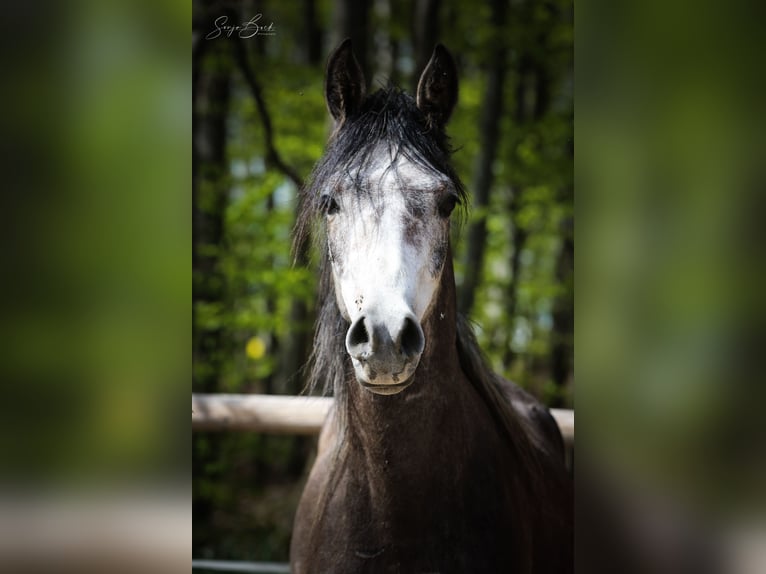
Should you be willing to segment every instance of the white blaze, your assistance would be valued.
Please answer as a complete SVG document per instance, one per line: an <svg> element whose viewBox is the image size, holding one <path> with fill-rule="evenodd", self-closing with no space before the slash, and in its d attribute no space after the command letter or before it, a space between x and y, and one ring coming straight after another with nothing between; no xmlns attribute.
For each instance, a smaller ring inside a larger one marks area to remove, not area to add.
<svg viewBox="0 0 766 574"><path fill-rule="evenodd" d="M384 322L391 333L396 332L406 314L413 313L422 323L430 309L440 277L432 272L433 251L444 239L445 225L436 212L436 197L424 198L428 212L425 217L420 218L408 237L406 222L413 220L404 195L410 190L436 189L442 182L441 177L409 164L403 164L391 169L380 168L371 172L368 182L373 188L372 193L360 192L350 189L338 201L341 206L339 214L331 216L329 224L330 244L336 246L331 255L336 260L333 266L336 291L341 312L352 323L361 316L371 312Z"/></svg>

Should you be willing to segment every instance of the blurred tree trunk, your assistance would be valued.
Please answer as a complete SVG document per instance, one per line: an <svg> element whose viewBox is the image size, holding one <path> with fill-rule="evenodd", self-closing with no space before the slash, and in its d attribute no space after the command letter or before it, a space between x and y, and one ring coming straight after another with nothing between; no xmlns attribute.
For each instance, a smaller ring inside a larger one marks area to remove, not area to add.
<svg viewBox="0 0 766 574"><path fill-rule="evenodd" d="M512 249L510 266L511 270L511 281L509 285L509 292L506 310L509 321L508 325L507 342L503 359L503 364L509 369L514 359L514 354L511 344L515 327L515 321L518 310L518 292L521 279L521 255L525 247L528 236L527 231L518 224L521 207L521 187L513 187L509 208L510 217L512 224L512 232L511 237Z"/></svg>
<svg viewBox="0 0 766 574"><path fill-rule="evenodd" d="M219 251L224 231L224 214L228 200L226 146L227 136L226 123L230 98L230 72L226 57L226 42L209 41L199 52L200 59L194 63L193 81L195 81L193 100L193 166L192 191L193 213L193 335L194 389L198 392L211 392L216 391L222 356L223 333L220 327L210 328L198 323L197 304L223 305L224 279L219 266Z"/></svg>
<svg viewBox="0 0 766 574"><path fill-rule="evenodd" d="M363 70L365 79L369 82L372 77L369 54L370 47L369 42L370 35L369 24L369 9L370 3L365 0L333 0L333 11L332 26L333 34L331 38L331 49L335 49L341 41L348 37L352 40L354 52Z"/></svg>
<svg viewBox="0 0 766 574"><path fill-rule="evenodd" d="M560 201L568 212L562 224L562 244L557 263L557 279L563 290L554 303L553 330L551 361L553 382L561 390L574 378L574 233L574 184L571 180L562 190ZM572 166L574 162L573 110L568 118L572 130L566 144L566 154ZM561 20L571 27L573 20L573 5L569 4L560 14ZM562 407L566 402L563 393L556 393ZM571 72L571 60L567 69ZM573 58L571 50L568 57Z"/></svg>
<svg viewBox="0 0 766 574"><path fill-rule="evenodd" d="M373 37L374 41L373 51L374 55L374 74L370 85L371 90L381 86L385 86L392 81L395 67L396 47L392 35L392 0L373 0L373 11L376 24Z"/></svg>
<svg viewBox="0 0 766 574"><path fill-rule="evenodd" d="M486 212L489 202L489 196L494 177L493 166L497 153L500 131L500 122L503 112L503 94L506 66L506 49L503 36L506 10L506 2L502 0L493 0L491 5L492 15L492 22L496 24L491 41L491 53L487 84L481 108L479 153L475 167L471 190L473 194L473 208L478 215L469 227L466 252L464 262L464 278L458 301L459 310L466 315L470 315L475 299L475 294L481 275L483 265L487 231L486 226Z"/></svg>
<svg viewBox="0 0 766 574"><path fill-rule="evenodd" d="M574 183L570 183L561 190L559 201L568 212L561 224L562 243L557 261L556 272L557 283L561 286L562 291L554 302L551 359L551 368L553 382L559 389L563 389L573 376L574 334L574 216L573 212L574 196ZM566 152L569 159L573 162L574 156L574 146L573 139L570 135L566 145ZM557 393L555 406L564 406L564 398L561 393Z"/></svg>
<svg viewBox="0 0 766 574"><path fill-rule="evenodd" d="M263 392L266 394L274 394L275 384L275 372L273 371L263 378ZM275 333L271 333L267 352L273 356L278 356L280 349L280 342ZM275 316L277 312L277 301L274 293L269 293L266 298L266 307L267 313L271 316ZM266 209L267 217L270 218L273 214L275 205L274 198L274 191L267 196ZM274 268L274 257L270 254L267 260L268 268Z"/></svg>
<svg viewBox="0 0 766 574"><path fill-rule="evenodd" d="M192 324L193 364L192 392L216 392L222 365L224 340L222 326L212 327L199 323L199 305L223 305L224 291L224 277L219 265L219 253L224 231L224 213L228 200L226 143L227 139L226 123L230 100L230 72L226 42L205 40L204 35L212 20L207 10L201 10L200 16L193 25L192 116L193 131L192 200L193 307ZM221 437L213 433L195 433L193 437L192 464L193 476L213 481L218 478L207 471L211 463L219 458ZM195 520L193 536L195 544L206 545L211 531L204 526L209 524L214 510L211 498L200 494L195 484L192 512Z"/></svg>
<svg viewBox="0 0 766 574"><path fill-rule="evenodd" d="M551 357L551 369L553 382L560 390L568 383L573 372L574 313L573 275L574 271L574 226L573 217L569 216L562 223L562 244L557 261L556 272L557 283L562 287L562 292L556 299L554 303ZM564 407L564 399L558 392L551 407ZM569 185L564 194L564 202L572 198L572 189Z"/></svg>
<svg viewBox="0 0 766 574"><path fill-rule="evenodd" d="M525 247L528 236L527 231L519 223L522 204L523 187L519 185L512 185L512 192L509 205L509 214L512 227L511 238L512 249L510 262L511 278L508 289L507 304L506 310L509 321L509 328L503 359L503 363L507 369L511 367L515 357L512 347L512 343L518 309L518 295L521 278L521 255ZM530 114L528 99L531 65L529 55L525 52L520 55L515 90L515 108L513 116L515 126L519 129L528 122ZM513 166L515 161L510 162Z"/></svg>
<svg viewBox="0 0 766 574"><path fill-rule="evenodd" d="M539 56L535 57L525 49L520 56L515 95L516 106L513 116L516 126L540 122L550 110L551 96L551 83L547 68ZM509 208L513 230L511 237L513 248L511 255L511 280L508 287L509 315L511 323L502 364L510 367L515 357L511 344L515 327L515 320L518 309L518 296L521 279L521 256L527 243L528 233L520 223L519 215L523 204L522 199L525 189L521 186L514 186ZM529 16L529 5L525 5L522 14ZM541 46L545 45L544 33L538 39Z"/></svg>
<svg viewBox="0 0 766 574"><path fill-rule="evenodd" d="M292 303L289 318L291 329L288 335L282 343L280 369L278 376L278 383L275 387L275 393L295 395L303 391L305 386L303 371L311 352L313 315L307 304L303 301L296 300Z"/></svg>
<svg viewBox="0 0 766 574"><path fill-rule="evenodd" d="M304 0L304 12L303 10L305 31L304 41L306 61L310 66L318 66L322 63L323 59L321 40L321 31L317 19L316 4L316 0Z"/></svg>
<svg viewBox="0 0 766 574"><path fill-rule="evenodd" d="M439 36L439 15L441 0L415 0L413 8L413 28L412 33L413 41L413 51L415 62L414 74L412 80L412 89L415 94L419 77L429 60Z"/></svg>
<svg viewBox="0 0 766 574"><path fill-rule="evenodd" d="M269 19L268 6L265 11L263 7L266 3L259 0L238 0L231 2L218 0L220 7L231 15L231 21L238 23L247 21L254 16L258 14L262 14L264 18ZM266 55L266 42L258 41L250 42L249 48L257 57L262 57ZM274 23L278 26L280 23Z"/></svg>

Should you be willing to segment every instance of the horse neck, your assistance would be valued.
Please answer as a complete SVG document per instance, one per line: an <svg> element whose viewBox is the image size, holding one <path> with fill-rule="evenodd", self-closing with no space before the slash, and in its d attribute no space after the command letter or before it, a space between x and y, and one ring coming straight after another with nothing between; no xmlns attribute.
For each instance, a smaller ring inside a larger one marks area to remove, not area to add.
<svg viewBox="0 0 766 574"><path fill-rule="evenodd" d="M453 431L462 440L460 425L446 425L448 421L455 421L471 412L471 401L477 398L460 366L457 352L456 295L451 253L449 249L436 300L422 326L427 341L411 386L399 394L391 396L379 396L366 391L352 378L346 383L348 395L346 423L352 450L356 447L365 457L375 459L380 458L417 456L421 450L426 453L433 440L448 438L446 434Z"/></svg>

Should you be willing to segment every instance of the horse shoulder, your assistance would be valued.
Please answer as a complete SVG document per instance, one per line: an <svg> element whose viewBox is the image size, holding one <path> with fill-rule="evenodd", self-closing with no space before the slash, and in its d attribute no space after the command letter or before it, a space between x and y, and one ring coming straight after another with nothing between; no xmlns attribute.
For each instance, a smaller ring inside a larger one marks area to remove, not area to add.
<svg viewBox="0 0 766 574"><path fill-rule="evenodd" d="M563 463L565 455L565 445L558 424L548 409L532 395L514 383L496 375L496 381L503 394L513 409L525 422L535 446L549 455L557 458Z"/></svg>
<svg viewBox="0 0 766 574"><path fill-rule="evenodd" d="M318 442L317 455L310 472L299 503L294 522L290 553L293 572L297 574L308 572L308 566L312 561L313 551L310 547L312 526L318 521L318 514L322 511L319 507L323 492L326 488L326 482L329 475L333 456L338 438L338 434L334 406L328 414L321 431Z"/></svg>
<svg viewBox="0 0 766 574"><path fill-rule="evenodd" d="M565 446L558 424L548 409L530 394L511 382L496 376L498 386L508 402L522 420L534 446L542 455L540 460L543 464L546 474L545 481L548 507L551 512L546 519L544 531L539 541L540 547L536 571L561 573L573 571L573 519L572 482L565 465Z"/></svg>

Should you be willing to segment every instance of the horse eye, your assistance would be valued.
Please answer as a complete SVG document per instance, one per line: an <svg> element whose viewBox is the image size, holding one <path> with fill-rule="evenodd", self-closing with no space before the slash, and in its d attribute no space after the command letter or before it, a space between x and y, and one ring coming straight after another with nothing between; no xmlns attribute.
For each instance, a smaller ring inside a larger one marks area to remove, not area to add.
<svg viewBox="0 0 766 574"><path fill-rule="evenodd" d="M340 208L336 200L332 196L328 194L323 196L320 200L320 209L324 214L328 215L332 215L338 212Z"/></svg>
<svg viewBox="0 0 766 574"><path fill-rule="evenodd" d="M445 218L449 217L452 212L455 208L458 202L457 196L450 194L445 197L439 202L438 209L439 213L441 217Z"/></svg>

